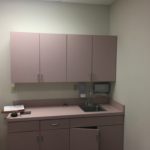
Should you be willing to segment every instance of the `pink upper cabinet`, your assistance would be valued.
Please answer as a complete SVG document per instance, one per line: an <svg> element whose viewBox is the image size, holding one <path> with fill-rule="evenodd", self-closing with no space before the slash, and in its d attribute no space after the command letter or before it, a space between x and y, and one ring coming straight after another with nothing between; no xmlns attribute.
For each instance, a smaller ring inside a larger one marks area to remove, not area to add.
<svg viewBox="0 0 150 150"><path fill-rule="evenodd" d="M35 33L24 33L15 32L11 33L11 64L12 78L12 82L15 83L33 83L38 82L39 66L39 34Z"/></svg>
<svg viewBox="0 0 150 150"><path fill-rule="evenodd" d="M51 34L25 33L14 32L11 35L11 57L12 79L12 83L25 83L48 82L89 82L92 76L93 81L115 81L116 75L116 61L117 39L115 36L103 36L81 35L73 35Z"/></svg>
<svg viewBox="0 0 150 150"><path fill-rule="evenodd" d="M117 43L117 37L113 36L94 36L93 39L93 77L93 81L115 81L116 77L116 61Z"/></svg>
<svg viewBox="0 0 150 150"><path fill-rule="evenodd" d="M90 81L91 77L91 68L92 50L92 36L86 35L68 35L67 40L67 81L72 82L83 82Z"/></svg>
<svg viewBox="0 0 150 150"><path fill-rule="evenodd" d="M66 80L66 43L66 35L48 34L40 34L40 68L41 78L42 76L41 82L65 82Z"/></svg>

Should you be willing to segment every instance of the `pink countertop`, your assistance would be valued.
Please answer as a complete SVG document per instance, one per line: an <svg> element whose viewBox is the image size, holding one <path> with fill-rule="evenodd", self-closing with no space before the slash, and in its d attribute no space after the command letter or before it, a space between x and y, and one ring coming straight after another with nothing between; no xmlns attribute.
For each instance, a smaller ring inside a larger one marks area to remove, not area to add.
<svg viewBox="0 0 150 150"><path fill-rule="evenodd" d="M85 112L77 105L62 106L58 106L40 107L30 107L25 109L31 111L31 114L19 115L16 117L11 117L10 114L6 117L6 119L8 122L17 121L34 120L52 119L68 118L87 117L105 116L120 115L124 115L124 110L122 105L122 107L117 105L109 104L102 104L104 105L100 105L105 109L105 111L93 112Z"/></svg>

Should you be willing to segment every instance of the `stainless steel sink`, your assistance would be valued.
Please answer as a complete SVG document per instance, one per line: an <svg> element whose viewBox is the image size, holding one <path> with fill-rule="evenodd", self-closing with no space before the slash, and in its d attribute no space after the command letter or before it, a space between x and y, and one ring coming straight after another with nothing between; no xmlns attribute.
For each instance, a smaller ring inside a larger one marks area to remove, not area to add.
<svg viewBox="0 0 150 150"><path fill-rule="evenodd" d="M104 107L103 109L102 106L98 105L81 105L80 108L85 112L92 112L105 111Z"/></svg>

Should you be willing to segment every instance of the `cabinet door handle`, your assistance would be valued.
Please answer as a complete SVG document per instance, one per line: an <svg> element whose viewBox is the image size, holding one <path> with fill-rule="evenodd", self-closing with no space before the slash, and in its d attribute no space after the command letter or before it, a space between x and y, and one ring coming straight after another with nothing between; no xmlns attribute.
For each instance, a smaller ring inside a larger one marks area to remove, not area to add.
<svg viewBox="0 0 150 150"><path fill-rule="evenodd" d="M37 136L37 142L40 143L40 136Z"/></svg>
<svg viewBox="0 0 150 150"><path fill-rule="evenodd" d="M51 126L59 126L59 123L53 123L51 124L49 125Z"/></svg>
<svg viewBox="0 0 150 150"><path fill-rule="evenodd" d="M37 142L39 143L44 141L44 140L43 136L39 136L41 135L37 136Z"/></svg>
<svg viewBox="0 0 150 150"><path fill-rule="evenodd" d="M97 135L96 136L97 141L98 145L98 150L100 150L100 130L99 130Z"/></svg>
<svg viewBox="0 0 150 150"><path fill-rule="evenodd" d="M99 140L99 134L97 134L96 137L97 143Z"/></svg>
<svg viewBox="0 0 150 150"><path fill-rule="evenodd" d="M45 141L44 140L44 137L42 135L41 137L41 142Z"/></svg>
<svg viewBox="0 0 150 150"><path fill-rule="evenodd" d="M93 74L92 72L90 77L91 83L93 80Z"/></svg>
<svg viewBox="0 0 150 150"><path fill-rule="evenodd" d="M40 74L37 74L37 79L39 83L40 81Z"/></svg>
<svg viewBox="0 0 150 150"><path fill-rule="evenodd" d="M95 74L93 73L92 72L92 77L91 78L92 82L93 82L95 78Z"/></svg>
<svg viewBox="0 0 150 150"><path fill-rule="evenodd" d="M40 80L42 83L43 79L43 74L40 74Z"/></svg>
<svg viewBox="0 0 150 150"><path fill-rule="evenodd" d="M91 73L88 74L90 82L92 82L93 76L93 74Z"/></svg>

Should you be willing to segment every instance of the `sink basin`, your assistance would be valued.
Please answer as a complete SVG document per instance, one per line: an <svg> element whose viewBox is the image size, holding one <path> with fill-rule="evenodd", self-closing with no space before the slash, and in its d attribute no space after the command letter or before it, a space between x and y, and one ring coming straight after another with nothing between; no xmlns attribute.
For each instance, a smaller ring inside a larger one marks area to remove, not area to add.
<svg viewBox="0 0 150 150"><path fill-rule="evenodd" d="M88 105L90 106L86 105L83 105L79 107L85 112L92 112L105 111L105 109L104 109L99 105Z"/></svg>

